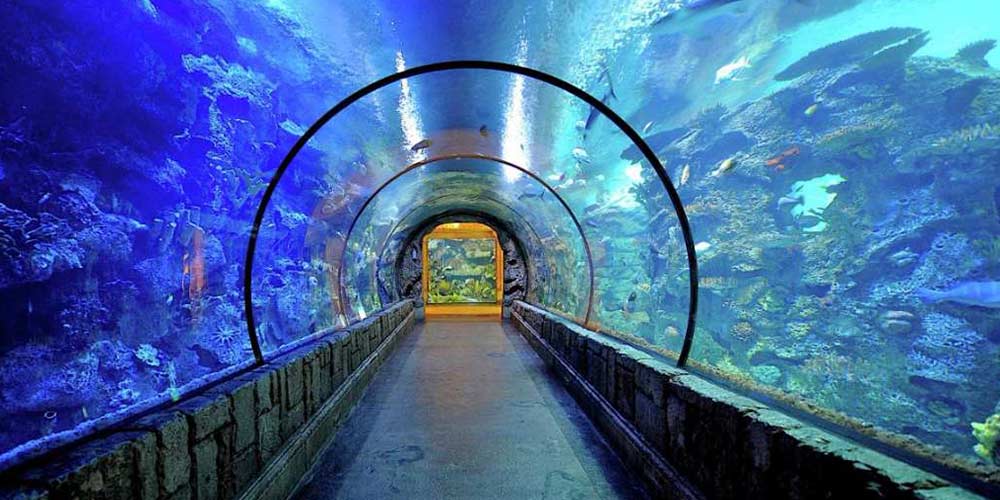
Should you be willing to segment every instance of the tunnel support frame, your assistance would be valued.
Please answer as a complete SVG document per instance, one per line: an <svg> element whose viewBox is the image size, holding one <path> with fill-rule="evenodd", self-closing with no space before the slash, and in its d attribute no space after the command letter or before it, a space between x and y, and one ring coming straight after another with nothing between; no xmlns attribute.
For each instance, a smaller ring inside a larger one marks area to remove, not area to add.
<svg viewBox="0 0 1000 500"><path fill-rule="evenodd" d="M651 148L643 139L626 121L603 102L576 86L545 72L508 63L480 60L452 60L415 67L381 78L356 91L332 107L310 126L294 144L280 164L266 188L254 217L247 248L244 267L244 305L248 336L254 356L258 364L262 364L264 359L257 333L253 310L252 289L253 265L258 236L268 206L285 172L298 154L319 130L342 111L366 96L384 87L405 79L425 74L453 70L485 70L516 74L537 80L565 91L584 101L617 126L637 147L653 168L667 193L677 216L684 240L689 270L689 301L688 318L683 345L677 362L678 366L684 366L690 353L695 329L698 301L698 269L693 237L689 221L678 193L665 169Z"/></svg>

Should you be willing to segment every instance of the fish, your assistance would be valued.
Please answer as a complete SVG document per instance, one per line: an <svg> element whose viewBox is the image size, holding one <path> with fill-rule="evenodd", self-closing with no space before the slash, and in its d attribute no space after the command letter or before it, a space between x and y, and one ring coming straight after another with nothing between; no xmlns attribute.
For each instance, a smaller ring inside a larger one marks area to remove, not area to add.
<svg viewBox="0 0 1000 500"><path fill-rule="evenodd" d="M819 105L818 103L814 103L805 109L804 114L806 117L810 117L814 115L818 110L819 109Z"/></svg>
<svg viewBox="0 0 1000 500"><path fill-rule="evenodd" d="M630 313L635 311L635 302L637 298L637 292L633 290L627 298L621 309L624 312Z"/></svg>
<svg viewBox="0 0 1000 500"><path fill-rule="evenodd" d="M486 125L482 125L479 129L479 134L483 137L488 137L489 133Z"/></svg>
<svg viewBox="0 0 1000 500"><path fill-rule="evenodd" d="M687 2L674 2L665 14L652 22L650 28L655 34L662 35L681 32L686 33L701 32L705 25L724 15L740 14L745 11L745 3L738 0L691 0Z"/></svg>
<svg viewBox="0 0 1000 500"><path fill-rule="evenodd" d="M685 164L681 171L680 178L680 185L683 186L687 183L690 177L690 164Z"/></svg>
<svg viewBox="0 0 1000 500"><path fill-rule="evenodd" d="M597 228L601 227L600 226L600 224L595 221L591 220L587 220L584 224L590 227Z"/></svg>
<svg viewBox="0 0 1000 500"><path fill-rule="evenodd" d="M585 165L589 165L591 161L588 153L584 148L577 147L572 150L571 153L574 159L579 163Z"/></svg>
<svg viewBox="0 0 1000 500"><path fill-rule="evenodd" d="M961 304L996 309L1000 309L1000 281L991 281L987 282L969 282L961 283L947 290L941 291L921 288L916 291L916 295L925 303L953 302Z"/></svg>
<svg viewBox="0 0 1000 500"><path fill-rule="evenodd" d="M647 133L649 129L653 126L654 122L652 121L650 121L646 123L642 129L641 133L645 134L646 133Z"/></svg>
<svg viewBox="0 0 1000 500"><path fill-rule="evenodd" d="M711 173L710 176L715 177L720 177L725 173L731 170L736 165L735 158L731 157L722 161L716 169L716 170Z"/></svg>
<svg viewBox="0 0 1000 500"><path fill-rule="evenodd" d="M517 199L522 200L533 198L543 199L545 195L546 191L544 190L540 190L537 192L525 192L519 195Z"/></svg>
<svg viewBox="0 0 1000 500"><path fill-rule="evenodd" d="M653 134L643 138L654 152L659 152L675 142L683 139L692 135L692 131L686 128L679 128ZM645 158L643 154L634 143L620 153L620 158L632 161L639 161Z"/></svg>
<svg viewBox="0 0 1000 500"><path fill-rule="evenodd" d="M775 169L780 171L785 169L785 160L798 155L801 152L798 146L792 146L778 155L766 160L765 165L775 167Z"/></svg>
<svg viewBox="0 0 1000 500"><path fill-rule="evenodd" d="M694 247L696 253L702 253L708 250L712 247L711 243L703 241L695 244Z"/></svg>
<svg viewBox="0 0 1000 500"><path fill-rule="evenodd" d="M717 85L727 80L738 81L737 75L747 68L752 68L749 58L746 56L741 56L741 57L728 64L721 67L716 71L715 78L715 84Z"/></svg>
<svg viewBox="0 0 1000 500"><path fill-rule="evenodd" d="M607 81L608 89L601 99L602 104L608 105L612 99L617 99L613 84L610 77L609 71L605 68L601 74L599 81L603 80ZM583 130L589 130L600 114L596 107L592 107L583 126Z"/></svg>
<svg viewBox="0 0 1000 500"><path fill-rule="evenodd" d="M430 147L433 143L433 141L429 139L424 139L415 144L411 147L411 151L416 152Z"/></svg>

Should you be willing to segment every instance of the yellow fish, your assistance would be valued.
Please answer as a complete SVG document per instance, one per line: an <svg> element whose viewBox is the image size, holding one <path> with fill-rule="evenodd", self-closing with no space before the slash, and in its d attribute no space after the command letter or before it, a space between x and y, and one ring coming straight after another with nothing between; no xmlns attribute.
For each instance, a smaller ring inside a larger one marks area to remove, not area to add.
<svg viewBox="0 0 1000 500"><path fill-rule="evenodd" d="M722 161L716 169L716 170L709 174L713 177L719 177L730 170L736 166L736 162L734 157L730 157Z"/></svg>
<svg viewBox="0 0 1000 500"><path fill-rule="evenodd" d="M814 115L818 110L819 108L819 103L815 103L811 105L803 112L806 117L810 117Z"/></svg>

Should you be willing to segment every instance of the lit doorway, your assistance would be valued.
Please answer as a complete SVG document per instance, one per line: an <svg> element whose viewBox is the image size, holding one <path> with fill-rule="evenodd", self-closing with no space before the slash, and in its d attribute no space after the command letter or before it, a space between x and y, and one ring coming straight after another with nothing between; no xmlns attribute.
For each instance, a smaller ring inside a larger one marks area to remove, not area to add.
<svg viewBox="0 0 1000 500"><path fill-rule="evenodd" d="M423 297L427 317L477 317L500 318L503 292L503 253L495 232L488 226L477 223L446 223L438 226L423 238Z"/></svg>

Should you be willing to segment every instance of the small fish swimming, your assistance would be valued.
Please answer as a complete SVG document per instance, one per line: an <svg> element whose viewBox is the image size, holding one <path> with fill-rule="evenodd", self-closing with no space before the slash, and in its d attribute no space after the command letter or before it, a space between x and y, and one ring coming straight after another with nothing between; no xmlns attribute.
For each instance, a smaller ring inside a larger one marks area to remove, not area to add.
<svg viewBox="0 0 1000 500"><path fill-rule="evenodd" d="M712 247L711 243L703 241L695 244L694 247L696 253L702 253L708 250Z"/></svg>
<svg viewBox="0 0 1000 500"><path fill-rule="evenodd" d="M621 311L630 313L635 311L635 302L637 298L637 292L633 290L628 297L625 302Z"/></svg>
<svg viewBox="0 0 1000 500"><path fill-rule="evenodd" d="M687 183L690 177L690 164L685 164L681 171L680 178L680 185L683 186Z"/></svg>
<svg viewBox="0 0 1000 500"><path fill-rule="evenodd" d="M917 296L925 303L935 303L947 301L967 305L996 309L1000 309L1000 282L996 281L989 282L969 282L961 283L948 290L938 291L925 288L921 288L916 291Z"/></svg>
<svg viewBox="0 0 1000 500"><path fill-rule="evenodd" d="M488 137L489 133L486 125L482 125L479 129L479 134L483 137Z"/></svg>
<svg viewBox="0 0 1000 500"><path fill-rule="evenodd" d="M804 114L806 117L810 117L814 115L818 110L819 109L819 105L818 103L814 103L805 109Z"/></svg>
<svg viewBox="0 0 1000 500"><path fill-rule="evenodd" d="M712 177L720 177L724 174L732 169L736 164L735 158L731 157L722 161L716 169L709 175Z"/></svg>
<svg viewBox="0 0 1000 500"><path fill-rule="evenodd" d="M585 165L589 165L591 161L588 152L584 149L580 147L572 149L571 153L574 159L579 163Z"/></svg>
<svg viewBox="0 0 1000 500"><path fill-rule="evenodd" d="M522 200L533 198L543 199L545 195L546 191L541 189L537 192L525 192L519 195L517 199Z"/></svg>
<svg viewBox="0 0 1000 500"><path fill-rule="evenodd" d="M749 58L746 56L742 56L734 61L721 67L716 71L715 78L715 84L717 85L724 81L730 80L735 81L741 80L736 76L745 69L752 67Z"/></svg>
<svg viewBox="0 0 1000 500"><path fill-rule="evenodd" d="M411 147L411 151L416 152L430 147L433 143L433 141L429 139L424 139L415 144Z"/></svg>

